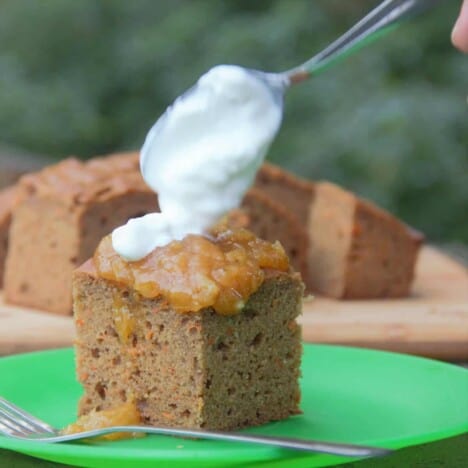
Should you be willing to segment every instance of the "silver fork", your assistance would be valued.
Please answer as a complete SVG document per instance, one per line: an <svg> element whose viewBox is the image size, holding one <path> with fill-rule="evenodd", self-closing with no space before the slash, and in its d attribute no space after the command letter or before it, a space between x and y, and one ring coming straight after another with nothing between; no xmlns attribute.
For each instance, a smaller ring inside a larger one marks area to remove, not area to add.
<svg viewBox="0 0 468 468"><path fill-rule="evenodd" d="M60 431L25 411L4 398L0 397L0 434L13 438L37 442L57 443L90 438L113 433L124 432L169 435L177 437L182 437L252 443L305 451L351 457L370 457L387 455L391 450L375 447L289 438L247 434L232 432L219 432L196 429L181 429L146 426L117 426L64 435Z"/></svg>

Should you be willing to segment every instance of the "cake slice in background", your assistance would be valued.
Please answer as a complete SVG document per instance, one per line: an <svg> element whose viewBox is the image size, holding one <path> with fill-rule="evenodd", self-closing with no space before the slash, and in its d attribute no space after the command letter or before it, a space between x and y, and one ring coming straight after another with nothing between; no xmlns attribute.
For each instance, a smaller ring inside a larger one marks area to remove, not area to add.
<svg viewBox="0 0 468 468"><path fill-rule="evenodd" d="M418 252L423 239L421 235L382 209L331 183L323 182L316 184L316 192L308 223L310 246L309 253L310 285L313 290L331 297L352 299L365 298L403 297L409 294Z"/></svg>
<svg viewBox="0 0 468 468"><path fill-rule="evenodd" d="M16 186L11 186L0 191L0 289L3 285L3 281L5 262L8 250L9 240L9 232L13 207L15 203L16 195Z"/></svg>
<svg viewBox="0 0 468 468"><path fill-rule="evenodd" d="M301 351L301 331L295 319L301 312L303 286L300 276L289 271L287 260L283 269L277 271L273 266L257 271L264 277L258 288L249 294L242 308L224 315L216 311L216 304L225 304L224 294L244 290L250 275L234 273L262 257L268 264L277 251L285 253L279 246L269 246L245 257L237 239L226 243L225 255L207 256L205 249L208 240L194 236L196 246L185 251L185 241L175 241L167 246L174 254L164 254L163 261L171 281L157 268L150 268L152 260L148 259L141 270L145 280L139 281L135 273L142 266L141 262L126 263L112 254L100 261L109 271L103 273L97 266L95 258L87 262L75 272L73 290L75 320L77 332L76 349L78 379L86 392L79 403L79 415L121 407L127 400L136 402L143 423L151 425L229 430L286 418L299 412L300 391L298 382ZM197 288L196 284L206 272L198 267L214 260L221 263L207 269L216 277L223 276L221 293L214 294L215 304L189 311L195 296L208 294L210 288ZM128 284L125 278L134 278L138 285L155 297L145 297ZM180 290L188 292L183 312L173 298L181 300ZM163 282L170 289L162 294L156 292ZM157 275L160 281L154 287L152 275ZM105 279L109 272L120 280ZM160 248L151 253L161 259ZM129 265L134 273L127 276ZM224 264L229 258L235 263Z"/></svg>
<svg viewBox="0 0 468 468"><path fill-rule="evenodd" d="M257 188L252 188L247 193L243 200L241 207L241 211L245 216L242 225L246 227L257 235L259 238L268 240L271 242L279 241L285 250L295 270L299 272L304 280L308 277L308 264L307 260L308 252L308 239L307 234L297 217L292 213L282 204L271 198L268 194Z"/></svg>
<svg viewBox="0 0 468 468"><path fill-rule="evenodd" d="M307 240L308 275L304 279L307 289L312 292L339 299L402 297L409 295L414 274L418 253L423 241L422 235L379 207L334 184L327 182L310 182L294 176L271 164L264 164L257 175L256 187L286 209L292 216L297 218L305 233ZM267 231L266 239L271 239L275 234ZM255 231L255 225L250 228Z"/></svg>
<svg viewBox="0 0 468 468"><path fill-rule="evenodd" d="M17 187L20 197L13 210L4 278L4 298L10 303L31 307L61 314L72 314L71 282L73 270L91 256L100 239L114 228L124 223L129 219L157 209L157 198L145 185L138 172L138 157L136 153L111 157L105 160L86 163L70 158L36 173L22 177Z"/></svg>
<svg viewBox="0 0 468 468"><path fill-rule="evenodd" d="M290 214L297 218L303 229L306 229L311 205L313 204L315 192L315 186L313 182L302 179L283 169L270 163L264 163L261 167L257 174L255 182L255 187L277 203L285 207Z"/></svg>

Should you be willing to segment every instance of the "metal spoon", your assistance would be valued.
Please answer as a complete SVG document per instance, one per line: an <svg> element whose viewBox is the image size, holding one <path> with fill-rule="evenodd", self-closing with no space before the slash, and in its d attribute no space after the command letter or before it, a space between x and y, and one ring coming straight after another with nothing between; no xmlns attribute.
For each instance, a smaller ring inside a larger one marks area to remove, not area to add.
<svg viewBox="0 0 468 468"><path fill-rule="evenodd" d="M292 84L301 82L321 72L340 60L350 55L366 45L374 41L395 28L403 21L432 7L443 4L443 0L385 0L370 12L349 30L322 51L302 64L296 67L281 73L268 73L252 70L252 72L261 76L263 80L267 82L273 90L274 94L280 93L277 97L281 100L284 90Z"/></svg>
<svg viewBox="0 0 468 468"><path fill-rule="evenodd" d="M373 10L346 33L320 53L298 67L281 73L270 73L229 65L215 67L202 76L195 85L179 97L156 122L148 133L140 154L140 166L144 181L158 194L161 214L133 220L112 232L113 248L126 259L139 260L170 238L181 238L190 232L205 232L213 223L239 204L263 159L280 126L283 107L283 96L288 87L320 72L338 60L377 38L397 25L399 21L436 4L443 0L386 0ZM202 159L198 153L202 148L205 153ZM219 141L225 143L222 150ZM180 187L190 190L185 193ZM138 246L138 251L133 250L133 246Z"/></svg>

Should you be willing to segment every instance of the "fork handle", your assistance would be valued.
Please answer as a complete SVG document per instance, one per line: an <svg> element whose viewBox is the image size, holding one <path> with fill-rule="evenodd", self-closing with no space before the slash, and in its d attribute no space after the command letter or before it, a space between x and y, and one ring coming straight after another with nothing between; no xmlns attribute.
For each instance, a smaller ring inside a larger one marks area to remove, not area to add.
<svg viewBox="0 0 468 468"><path fill-rule="evenodd" d="M360 457L381 456L389 453L392 451L382 448L348 444L297 439L230 432L209 431L200 429L183 429L142 426L116 426L112 427L54 437L47 436L42 438L37 438L31 439L36 441L51 442L62 442L99 436L117 432L134 432L182 437L252 443L305 451L351 457Z"/></svg>
<svg viewBox="0 0 468 468"><path fill-rule="evenodd" d="M181 430L179 435L199 438L251 443L285 448L320 453L351 457L360 457L381 456L389 453L389 450L375 447L317 441L300 439L237 433L227 432L214 432L202 430ZM173 433L174 429L169 429L168 434Z"/></svg>
<svg viewBox="0 0 468 468"><path fill-rule="evenodd" d="M442 4L444 0L385 0L370 12L355 25L326 48L322 51L301 65L283 73L288 77L290 83L296 83L308 78L313 74L316 74L341 59L360 49L363 46L372 42L387 32L393 29L404 20L431 7Z"/></svg>

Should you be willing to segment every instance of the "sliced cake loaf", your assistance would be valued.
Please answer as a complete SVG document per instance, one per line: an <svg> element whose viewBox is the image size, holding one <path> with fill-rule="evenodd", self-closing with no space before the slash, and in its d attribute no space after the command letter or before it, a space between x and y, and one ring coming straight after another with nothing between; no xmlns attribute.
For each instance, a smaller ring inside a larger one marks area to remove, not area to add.
<svg viewBox="0 0 468 468"><path fill-rule="evenodd" d="M158 209L155 197L144 183L139 172L139 153L133 152L94 158L86 163L71 159L37 173L25 176L15 188L0 192L0 286L7 247L11 245L11 250L5 296L8 301L52 311L70 311L70 300L59 299L63 294L69 297L70 274L73 268L90 255L99 239L128 218ZM279 240L285 248L296 270L301 273L309 291L340 298L353 297L366 298L403 296L408 294L422 237L386 212L344 190L330 184L305 181L267 162L260 169L253 189L248 192L242 203L243 216L235 215L237 225L248 227L260 237L272 241ZM344 255L344 244L329 232L347 232L350 251ZM42 262L47 263L52 258L48 272L51 282L48 288L48 278L34 279L40 275ZM376 235L387 248L386 260L376 246ZM14 229L8 242L13 209L16 205ZM352 227L357 225L353 232L359 232L359 239L352 236ZM366 217L366 222L359 222L358 217ZM63 254L69 259L55 259ZM329 213L324 221L325 206ZM360 261L356 259L358 246ZM66 284L67 293L61 293Z"/></svg>

